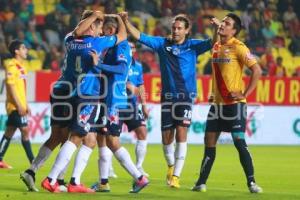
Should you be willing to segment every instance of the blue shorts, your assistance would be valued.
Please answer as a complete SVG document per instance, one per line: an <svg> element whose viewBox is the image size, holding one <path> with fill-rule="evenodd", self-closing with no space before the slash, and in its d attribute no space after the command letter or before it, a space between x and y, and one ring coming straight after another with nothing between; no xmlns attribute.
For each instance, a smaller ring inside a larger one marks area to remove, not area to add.
<svg viewBox="0 0 300 200"><path fill-rule="evenodd" d="M247 111L247 107L245 103L234 103L236 104L224 105L211 105L209 112L207 117L206 128L205 132L223 132L221 131L228 132L245 132L246 125Z"/></svg>
<svg viewBox="0 0 300 200"><path fill-rule="evenodd" d="M28 120L27 115L23 116L20 116L18 112L18 111L15 110L11 112L8 116L7 123L6 121L6 126L10 126L19 128L24 127L26 127L28 124Z"/></svg>
<svg viewBox="0 0 300 200"><path fill-rule="evenodd" d="M82 99L78 97L77 96L74 100L73 105L74 114L70 125L70 129L71 131L79 134L79 135L83 136L87 135L87 133L91 132L95 132L95 127L97 127L96 121L97 119L97 110L99 106L99 104L98 100L92 99Z"/></svg>
<svg viewBox="0 0 300 200"><path fill-rule="evenodd" d="M62 128L66 127L70 124L72 117L73 112L72 105L71 93L68 89L54 88L51 95L50 94L51 112L51 120L50 125L57 125L61 127Z"/></svg>

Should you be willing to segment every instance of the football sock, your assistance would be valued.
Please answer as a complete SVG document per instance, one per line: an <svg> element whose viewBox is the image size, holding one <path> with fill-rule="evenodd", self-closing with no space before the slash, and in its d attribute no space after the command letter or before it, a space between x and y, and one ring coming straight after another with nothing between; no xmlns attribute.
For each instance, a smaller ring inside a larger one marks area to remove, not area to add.
<svg viewBox="0 0 300 200"><path fill-rule="evenodd" d="M34 157L31 146L30 140L21 140L23 148L24 148L26 155L30 163L32 163L34 159Z"/></svg>
<svg viewBox="0 0 300 200"><path fill-rule="evenodd" d="M98 161L99 179L101 183L103 178L104 179L106 180L104 181L105 183L107 179L108 180L109 173L109 169L112 161L112 155L113 155L110 149L106 146L105 147L101 147L97 150L99 150L99 157ZM105 184L104 182L103 184Z"/></svg>
<svg viewBox="0 0 300 200"><path fill-rule="evenodd" d="M0 143L0 161L2 161L5 154L9 146L11 139L12 138L6 137L4 134L3 136Z"/></svg>
<svg viewBox="0 0 300 200"><path fill-rule="evenodd" d="M203 159L201 164L200 175L198 180L196 184L196 185L205 184L206 184L207 179L209 175L215 159L216 153L216 147L205 147L205 151Z"/></svg>
<svg viewBox="0 0 300 200"><path fill-rule="evenodd" d="M44 145L42 145L39 150L38 154L34 160L33 161L30 167L31 170L36 173L36 172L44 163L49 157L50 156L52 152L49 148Z"/></svg>
<svg viewBox="0 0 300 200"><path fill-rule="evenodd" d="M251 182L255 182L254 175L254 169L252 159L246 143L245 140L241 139L239 139L234 141L234 144L239 153L240 162L242 166L246 176L248 185L249 187Z"/></svg>
<svg viewBox="0 0 300 200"><path fill-rule="evenodd" d="M135 147L136 163L137 168L141 168L144 160L145 158L146 153L147 149L147 141L145 140L137 140L136 147Z"/></svg>
<svg viewBox="0 0 300 200"><path fill-rule="evenodd" d="M167 162L168 166L173 166L175 162L175 154L174 156L175 152L174 143L172 143L168 145L163 145L163 149L165 158Z"/></svg>
<svg viewBox="0 0 300 200"><path fill-rule="evenodd" d="M120 163L128 172L135 180L138 180L142 175L138 170L132 161L130 155L127 150L123 147L120 147L114 154L117 159Z"/></svg>
<svg viewBox="0 0 300 200"><path fill-rule="evenodd" d="M82 145L79 150L76 157L75 161L74 170L73 168L72 179L74 176L75 180L75 182L78 186L80 183L80 178L83 172L87 165L88 161L93 149L85 145Z"/></svg>
<svg viewBox="0 0 300 200"><path fill-rule="evenodd" d="M54 185L59 174L66 166L69 163L74 152L76 151L77 147L75 144L70 141L66 141L61 148L57 156L54 164L48 176L48 178L51 178L51 184Z"/></svg>
<svg viewBox="0 0 300 200"><path fill-rule="evenodd" d="M173 175L179 177L180 177L181 172L183 168L187 151L187 142L179 142L181 143L177 143L176 146L175 157L176 161L175 162Z"/></svg>

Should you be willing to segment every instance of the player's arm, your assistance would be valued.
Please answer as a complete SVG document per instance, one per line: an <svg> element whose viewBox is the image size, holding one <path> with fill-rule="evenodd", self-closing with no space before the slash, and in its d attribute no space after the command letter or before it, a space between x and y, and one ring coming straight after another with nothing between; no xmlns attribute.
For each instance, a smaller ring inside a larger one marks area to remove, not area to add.
<svg viewBox="0 0 300 200"><path fill-rule="evenodd" d="M214 45L219 39L218 33L217 32L219 27L221 23L220 22L217 18L213 17L212 19L211 17L211 24L213 25L214 29L214 31L212 39L212 45Z"/></svg>
<svg viewBox="0 0 300 200"><path fill-rule="evenodd" d="M27 112L26 108L22 107L22 105L16 94L17 94L17 91L14 85L12 84L7 84L7 89L10 93L15 104L17 108L17 110L19 114L19 115L23 116L27 114Z"/></svg>
<svg viewBox="0 0 300 200"><path fill-rule="evenodd" d="M117 39L116 44L118 44L123 41L127 39L127 34L126 27L120 15L116 14L106 14L105 17L115 17L117 19L118 23L118 33L116 35Z"/></svg>
<svg viewBox="0 0 300 200"><path fill-rule="evenodd" d="M246 88L244 92L240 91L232 92L230 93L230 97L234 100L238 101L246 98L252 93L255 88L260 77L261 77L262 71L256 59L250 52L248 48L244 45L240 45L237 49L237 56L239 60L242 64L247 66L251 71L250 81Z"/></svg>
<svg viewBox="0 0 300 200"><path fill-rule="evenodd" d="M104 18L104 16L102 12L100 11L94 11L92 15L89 17L85 19L80 21L79 23L75 28L73 32L73 35L76 37L78 37L82 36L85 31L91 26L93 22L97 19L103 20Z"/></svg>
<svg viewBox="0 0 300 200"><path fill-rule="evenodd" d="M257 83L261 76L262 72L262 71L259 65L257 63L255 64L254 65L250 67L251 72L252 72L250 77L250 81L246 89L243 94L243 95L246 99L253 91L257 85Z"/></svg>
<svg viewBox="0 0 300 200"><path fill-rule="evenodd" d="M131 24L128 18L128 13L126 12L122 12L118 14L121 16L121 17L129 33L137 40L141 39L140 38L140 34L141 35L140 31Z"/></svg>
<svg viewBox="0 0 300 200"><path fill-rule="evenodd" d="M144 116L146 120L149 116L149 110L147 109L146 94L144 84L143 84L139 86L138 89L141 102L142 107L142 111L144 115Z"/></svg>

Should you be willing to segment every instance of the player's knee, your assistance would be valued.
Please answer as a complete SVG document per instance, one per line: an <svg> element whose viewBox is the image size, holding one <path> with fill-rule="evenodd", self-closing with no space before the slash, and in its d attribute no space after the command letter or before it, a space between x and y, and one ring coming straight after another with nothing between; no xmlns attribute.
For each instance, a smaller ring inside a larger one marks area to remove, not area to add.
<svg viewBox="0 0 300 200"><path fill-rule="evenodd" d="M234 132L232 133L231 133L233 141L241 140L245 140L245 133L243 132Z"/></svg>

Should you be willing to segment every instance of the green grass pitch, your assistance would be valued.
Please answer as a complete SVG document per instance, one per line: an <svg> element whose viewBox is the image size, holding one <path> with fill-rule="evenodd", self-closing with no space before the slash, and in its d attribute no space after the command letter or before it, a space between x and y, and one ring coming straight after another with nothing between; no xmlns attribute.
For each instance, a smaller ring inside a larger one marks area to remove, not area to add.
<svg viewBox="0 0 300 200"><path fill-rule="evenodd" d="M61 200L70 199L74 200L99 199L105 200L106 199L114 200L125 199L154 199L161 200L168 199L172 200L179 199L223 200L246 199L254 200L259 199L271 200L280 199L293 200L300 199L300 146L249 146L251 151L255 166L255 173L257 182L264 190L264 194L250 194L246 186L244 174L240 165L237 153L233 145L219 145L217 149L217 155L211 175L208 181L208 191L205 193L191 192L190 189L198 176L199 167L203 154L203 145L189 145L186 163L181 176L181 189L172 189L166 186L165 181L165 177L167 168L163 155L161 145L148 145L148 153L144 164L144 168L150 175L150 185L138 194L128 194L131 186L131 178L119 165L115 159L114 164L115 170L119 177L116 179L110 179L111 193L81 194L69 194L65 193L57 194L52 194L44 190L40 186L40 182L48 173L57 153L57 149L50 158L38 172L36 177L38 186L41 191L37 193L27 192L25 186L19 178L19 174L28 167L28 162L22 147L20 144L11 144L5 157L5 161L12 165L13 169L8 170L4 169L0 169L0 200L9 200L30 199L45 200L52 199ZM97 162L98 151L94 150L88 165L81 179L82 183L89 186L96 181L98 177ZM134 145L125 145L129 150L134 159ZM73 164L73 160L66 176L66 180L69 180ZM39 145L33 145L34 152L37 153Z"/></svg>

